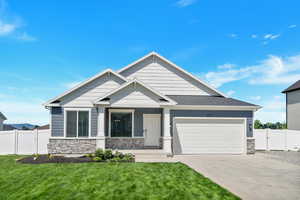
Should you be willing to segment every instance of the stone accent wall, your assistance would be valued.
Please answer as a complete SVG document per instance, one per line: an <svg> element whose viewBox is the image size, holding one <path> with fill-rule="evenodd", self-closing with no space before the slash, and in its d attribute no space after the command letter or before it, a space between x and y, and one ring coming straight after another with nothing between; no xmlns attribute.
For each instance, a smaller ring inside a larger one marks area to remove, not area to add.
<svg viewBox="0 0 300 200"><path fill-rule="evenodd" d="M106 138L105 141L105 148L108 149L143 149L144 147L144 138Z"/></svg>
<svg viewBox="0 0 300 200"><path fill-rule="evenodd" d="M95 152L96 148L96 139L49 139L48 148L48 153L55 154L78 154L91 153Z"/></svg>
<svg viewBox="0 0 300 200"><path fill-rule="evenodd" d="M255 152L255 139L253 138L248 138L247 141L247 154L254 154Z"/></svg>

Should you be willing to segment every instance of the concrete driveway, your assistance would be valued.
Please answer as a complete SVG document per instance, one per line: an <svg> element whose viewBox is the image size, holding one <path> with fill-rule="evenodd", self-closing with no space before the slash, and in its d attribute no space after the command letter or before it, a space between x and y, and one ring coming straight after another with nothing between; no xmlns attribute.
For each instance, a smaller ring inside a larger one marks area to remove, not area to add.
<svg viewBox="0 0 300 200"><path fill-rule="evenodd" d="M173 159L179 160L220 185L244 199L259 200L266 200L270 199L274 200L293 199L300 199L300 165L269 157L262 153L257 153L254 155L207 155L191 156L187 155L177 156Z"/></svg>

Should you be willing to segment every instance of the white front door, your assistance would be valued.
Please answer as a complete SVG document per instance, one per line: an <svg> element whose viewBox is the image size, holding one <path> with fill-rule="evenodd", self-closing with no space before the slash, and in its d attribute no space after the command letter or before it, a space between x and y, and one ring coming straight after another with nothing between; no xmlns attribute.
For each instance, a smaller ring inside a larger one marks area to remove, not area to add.
<svg viewBox="0 0 300 200"><path fill-rule="evenodd" d="M144 143L145 146L159 146L159 141L161 134L161 115L159 114L144 114L143 117L143 126L145 142Z"/></svg>

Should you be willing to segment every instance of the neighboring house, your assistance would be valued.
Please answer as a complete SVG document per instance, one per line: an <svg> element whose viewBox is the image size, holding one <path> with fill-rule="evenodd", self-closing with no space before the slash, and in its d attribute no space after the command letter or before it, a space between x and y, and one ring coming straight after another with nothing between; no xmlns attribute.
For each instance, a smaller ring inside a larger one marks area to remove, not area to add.
<svg viewBox="0 0 300 200"><path fill-rule="evenodd" d="M222 93L160 55L153 52L115 72L109 69L87 80L44 104L50 110L51 120L50 124L51 136L48 146L49 153L84 153L91 152L98 148L123 149L163 149L164 153L172 154L226 153L233 154L254 153L253 124L253 117L254 111L259 110L259 106L227 97Z"/></svg>
<svg viewBox="0 0 300 200"><path fill-rule="evenodd" d="M4 114L0 112L0 131L1 131L5 130L3 128L4 125L3 124L6 119L7 121L7 119L4 115Z"/></svg>
<svg viewBox="0 0 300 200"><path fill-rule="evenodd" d="M291 130L300 130L300 80L298 80L298 81L283 91L281 92L286 94L286 116L287 128Z"/></svg>

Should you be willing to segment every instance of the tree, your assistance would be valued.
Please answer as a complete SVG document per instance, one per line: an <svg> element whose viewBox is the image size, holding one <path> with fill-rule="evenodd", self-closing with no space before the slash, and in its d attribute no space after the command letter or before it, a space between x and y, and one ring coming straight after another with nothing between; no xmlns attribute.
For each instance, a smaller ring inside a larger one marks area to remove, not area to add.
<svg viewBox="0 0 300 200"><path fill-rule="evenodd" d="M263 129L264 128L263 125L260 120L255 120L254 124L254 128L257 129Z"/></svg>

